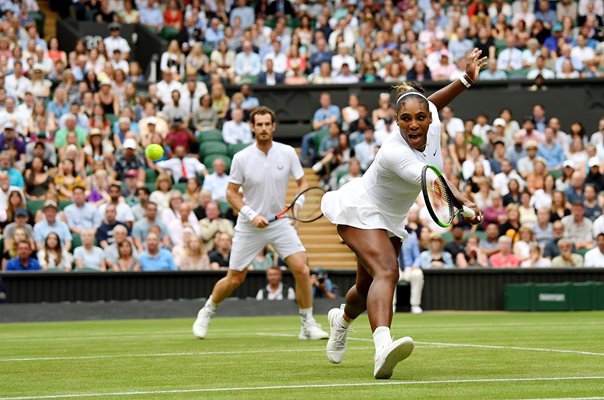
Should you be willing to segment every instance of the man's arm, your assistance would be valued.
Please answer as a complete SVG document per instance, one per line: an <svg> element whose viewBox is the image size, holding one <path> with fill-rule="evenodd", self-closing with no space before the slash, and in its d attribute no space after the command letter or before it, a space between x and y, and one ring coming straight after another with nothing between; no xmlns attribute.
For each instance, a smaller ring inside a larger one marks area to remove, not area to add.
<svg viewBox="0 0 604 400"><path fill-rule="evenodd" d="M265 216L259 214L248 206L246 206L243 200L243 196L240 192L241 185L229 181L226 192L227 201L228 201L234 211L242 214L258 228L263 228L268 226L268 221Z"/></svg>

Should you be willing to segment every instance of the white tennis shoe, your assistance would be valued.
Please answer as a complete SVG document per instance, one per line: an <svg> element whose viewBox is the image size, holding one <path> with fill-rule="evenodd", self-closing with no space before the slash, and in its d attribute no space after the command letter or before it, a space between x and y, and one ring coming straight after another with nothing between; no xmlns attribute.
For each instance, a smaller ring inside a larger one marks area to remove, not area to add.
<svg viewBox="0 0 604 400"><path fill-rule="evenodd" d="M193 333L197 338L201 339L205 338L208 328L210 324L211 320L215 313L215 311L211 311L204 307L199 310L196 320L193 325L192 329Z"/></svg>
<svg viewBox="0 0 604 400"><path fill-rule="evenodd" d="M318 340L327 339L329 336L329 334L321 329L321 327L313 318L304 322L303 323L298 337L301 340Z"/></svg>
<svg viewBox="0 0 604 400"><path fill-rule="evenodd" d="M342 362L346 351L347 339L347 334L351 331L351 327L345 328L339 325L338 322L343 317L344 311L340 308L332 308L328 314L328 319L330 326L330 334L326 349L327 357L329 361L335 364L338 364Z"/></svg>
<svg viewBox="0 0 604 400"><path fill-rule="evenodd" d="M389 379L392 375L395 366L401 361L409 357L413 350L414 343L411 337L404 337L393 342L383 347L380 351L376 352L375 359L374 377L377 379Z"/></svg>

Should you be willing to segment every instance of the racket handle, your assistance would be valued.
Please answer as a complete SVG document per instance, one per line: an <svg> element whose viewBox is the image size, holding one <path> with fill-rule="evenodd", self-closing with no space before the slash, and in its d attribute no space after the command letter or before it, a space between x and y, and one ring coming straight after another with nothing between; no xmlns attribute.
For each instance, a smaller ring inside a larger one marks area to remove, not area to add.
<svg viewBox="0 0 604 400"><path fill-rule="evenodd" d="M268 217L267 220L269 223L275 221L277 219L276 215L272 215Z"/></svg>
<svg viewBox="0 0 604 400"><path fill-rule="evenodd" d="M463 206L462 208L461 215L466 218L474 218L476 215L476 213L470 208L466 206Z"/></svg>

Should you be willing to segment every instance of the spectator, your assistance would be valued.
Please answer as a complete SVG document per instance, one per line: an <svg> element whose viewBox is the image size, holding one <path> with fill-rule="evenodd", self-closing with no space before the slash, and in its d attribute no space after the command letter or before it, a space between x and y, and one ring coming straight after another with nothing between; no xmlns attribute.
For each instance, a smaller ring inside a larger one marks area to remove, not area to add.
<svg viewBox="0 0 604 400"><path fill-rule="evenodd" d="M107 246L104 250L104 256L108 266L111 270L116 270L116 264L119 258L119 247L123 242L127 241L132 244L133 240L128 235L128 229L123 225L117 225L113 230L113 243ZM138 254L136 247L133 247L133 257L137 258Z"/></svg>
<svg viewBox="0 0 604 400"><path fill-rule="evenodd" d="M32 241L32 245L36 245L33 239L33 227L29 223L30 215L28 211L23 208L18 208L14 213L14 222L7 224L4 228L3 232L4 240L4 244L5 248L9 248L13 245L11 237L12 239L15 229L24 229L27 235Z"/></svg>
<svg viewBox="0 0 604 400"><path fill-rule="evenodd" d="M199 106L193 114L192 124L195 128L197 138L203 137L203 132L216 129L218 122L218 117L216 111L212 106L211 96L207 94L204 95L199 98Z"/></svg>
<svg viewBox="0 0 604 400"><path fill-rule="evenodd" d="M106 208L110 204L115 205L117 214L116 219L117 221L124 224L130 228L135 220L131 207L122 200L120 186L116 184L111 184L108 193L110 201L99 206L97 213L97 226L101 224L101 221L105 218L105 214Z"/></svg>
<svg viewBox="0 0 604 400"><path fill-rule="evenodd" d="M535 268L544 267L552 267L551 260L542 256L542 252L541 248L537 243L533 243L530 247L529 254L529 258L522 262L520 266L523 267Z"/></svg>
<svg viewBox="0 0 604 400"><path fill-rule="evenodd" d="M185 229L192 229L195 235L200 236L202 232L201 231L198 220L197 220L190 204L182 201L182 197L179 197L180 201L174 204L174 210L172 208L164 210L164 213L169 212L167 213L171 214L170 218L163 218L163 222L167 227L173 245L181 245L183 242L183 237ZM173 204L171 200L171 207Z"/></svg>
<svg viewBox="0 0 604 400"><path fill-rule="evenodd" d="M423 251L420 256L420 267L423 269L433 269L454 268L453 261L451 254L446 251L443 251L443 247L444 241L438 233L433 233L430 237L430 244L429 250Z"/></svg>
<svg viewBox="0 0 604 400"><path fill-rule="evenodd" d="M189 228L185 228L184 233L184 238L182 244L174 247L173 252L175 264L179 270L210 270L210 260L199 236Z"/></svg>
<svg viewBox="0 0 604 400"><path fill-rule="evenodd" d="M9 260L6 266L6 271L35 271L42 270L42 269L36 258L31 257L32 253L32 249L30 241L20 241L17 245L17 253L16 257Z"/></svg>
<svg viewBox="0 0 604 400"><path fill-rule="evenodd" d="M336 295L334 292L333 284L324 270L319 268L311 272L310 280L311 280L313 294L313 298L322 298L335 299Z"/></svg>
<svg viewBox="0 0 604 400"><path fill-rule="evenodd" d="M537 78L540 74L546 80L555 78L555 72L547 68L545 64L546 60L543 55L539 55L536 59L534 67L528 72L527 77L528 80L533 80Z"/></svg>
<svg viewBox="0 0 604 400"><path fill-rule="evenodd" d="M72 271L72 258L70 253L62 247L59 236L56 233L52 232L48 234L44 243L44 247L37 252L37 259L40 265L43 270L53 270Z"/></svg>
<svg viewBox="0 0 604 400"><path fill-rule="evenodd" d="M216 111L218 118L224 120L224 119L229 108L230 98L225 94L225 90L223 84L217 83L212 85L211 90L212 106Z"/></svg>
<svg viewBox="0 0 604 400"><path fill-rule="evenodd" d="M137 258L135 252L134 247L130 241L126 240L117 245L119 254L116 262L107 266L114 271L140 271L141 269L140 263Z"/></svg>
<svg viewBox="0 0 604 400"><path fill-rule="evenodd" d="M56 202L52 200L47 200L44 204L42 210L45 218L41 221L35 224L34 229L34 238L36 242L36 247L38 250L43 248L43 243L45 242L46 238L50 232L55 232L59 237L64 249L69 250L71 247L72 236L68 227L64 222L57 220L57 214L59 210Z"/></svg>
<svg viewBox="0 0 604 400"><path fill-rule="evenodd" d="M208 174L206 167L196 158L192 156L187 156L186 153L185 146L179 144L175 149L175 153L173 157L167 160L157 162L156 165L160 173L167 172L171 175L174 182L186 182L190 179L194 179L198 176L207 176Z"/></svg>
<svg viewBox="0 0 604 400"><path fill-rule="evenodd" d="M22 241L28 241L31 243L33 243L32 237L30 236L28 231L23 227L13 229L11 236L5 236L4 252L2 255L2 261L1 266L4 270L8 261L13 258L17 256L18 243Z"/></svg>
<svg viewBox="0 0 604 400"><path fill-rule="evenodd" d="M377 149L376 145L373 139L373 128L368 128L364 130L364 141L357 144L354 148L355 155L359 162L362 170L366 171L374 160Z"/></svg>
<svg viewBox="0 0 604 400"><path fill-rule="evenodd" d="M113 22L109 26L110 36L103 40L107 54L113 54L116 49L120 51L121 56L123 60L128 60L130 53L131 49L126 39L122 38L120 35L120 30L121 24Z"/></svg>
<svg viewBox="0 0 604 400"><path fill-rule="evenodd" d="M534 233L531 229L530 225L526 224L523 224L518 231L518 238L513 245L513 252L517 257L520 264L527 260L530 256L530 247L534 240Z"/></svg>
<svg viewBox="0 0 604 400"><path fill-rule="evenodd" d="M171 177L167 174L160 174L156 179L155 186L156 190L151 193L149 200L157 204L160 210L164 209L169 208L169 199L172 188L172 181Z"/></svg>
<svg viewBox="0 0 604 400"><path fill-rule="evenodd" d="M507 75L505 71L498 69L497 59L491 58L487 64L487 69L483 70L479 75L479 80L507 80Z"/></svg>
<svg viewBox="0 0 604 400"><path fill-rule="evenodd" d="M64 213L67 219L67 224L71 232L76 234L80 234L85 230L89 230L96 231L97 223L96 224L97 209L91 204L86 202L85 195L85 188L82 186L77 186L73 188L73 203L64 208Z"/></svg>
<svg viewBox="0 0 604 400"><path fill-rule="evenodd" d="M591 250L594 246L592 233L593 231L593 222L584 216L584 205L582 201L578 200L571 203L571 215L562 218L562 223L564 227L564 239L574 242L575 249L582 250Z"/></svg>
<svg viewBox="0 0 604 400"><path fill-rule="evenodd" d="M604 267L604 233L600 233L596 236L597 246L590 250L586 252L584 260L584 267L591 268L600 268Z"/></svg>
<svg viewBox="0 0 604 400"><path fill-rule="evenodd" d="M96 231L95 235L97 243L101 248L106 250L108 247L115 243L114 234L116 226L121 226L127 229L126 225L117 221L117 210L115 204L108 204L105 209L105 216L102 222Z"/></svg>
<svg viewBox="0 0 604 400"><path fill-rule="evenodd" d="M137 153L138 145L134 139L128 137L124 142L122 151L118 150L116 154L113 174L113 178L117 180L124 180L126 172L134 169L138 171L139 175L139 182L144 185L145 175L145 164L140 154Z"/></svg>
<svg viewBox="0 0 604 400"><path fill-rule="evenodd" d="M480 240L479 247L482 252L488 257L489 257L498 252L499 252L499 245L498 241L499 235L499 224L496 222L490 222L486 227L485 231L486 237Z"/></svg>
<svg viewBox="0 0 604 400"><path fill-rule="evenodd" d="M193 132L192 132L183 124L183 120L181 116L176 116L172 123L172 128L166 137L166 142L170 148L170 153L173 153L178 146L183 146L185 151L188 153L191 151L192 146L197 145L197 140Z"/></svg>
<svg viewBox="0 0 604 400"><path fill-rule="evenodd" d="M226 201L226 190L230 176L226 172L226 163L222 158L218 158L213 161L212 166L214 172L205 177L202 188L203 191L209 191L211 194L211 199L215 201Z"/></svg>
<svg viewBox="0 0 604 400"><path fill-rule="evenodd" d="M14 165L10 151L6 150L0 152L0 172L6 172L9 178L10 186L16 187L22 189L25 185L23 177L21 173Z"/></svg>
<svg viewBox="0 0 604 400"><path fill-rule="evenodd" d="M593 222L602 214L602 209L598 203L597 192L595 186L591 184L586 184L584 187L584 216L589 219Z"/></svg>
<svg viewBox="0 0 604 400"><path fill-rule="evenodd" d="M459 254L463 254L465 252L466 244L464 240L464 230L462 225L458 221L452 225L451 233L453 240L445 244L444 251L448 252L452 257L453 260L457 260Z"/></svg>
<svg viewBox="0 0 604 400"><path fill-rule="evenodd" d="M94 230L86 229L81 232L82 246L75 248L74 253L74 257L76 269L93 270L105 271L107 267L104 257L103 249L94 245L94 237L95 233Z"/></svg>
<svg viewBox="0 0 604 400"><path fill-rule="evenodd" d="M277 84L281 84L284 83L285 75L275 72L274 67L274 61L271 59L266 59L263 69L258 78L258 83L263 84L269 86L273 86Z"/></svg>
<svg viewBox="0 0 604 400"><path fill-rule="evenodd" d="M330 124L335 122L338 123L341 116L340 110L338 106L331 104L331 95L327 92L322 92L320 96L320 103L321 107L314 112L312 123L313 132L305 135L302 140L301 158L303 162L309 163L309 156L311 162L314 157L313 154L311 158L311 147L316 131L323 130L327 130Z"/></svg>
<svg viewBox="0 0 604 400"><path fill-rule="evenodd" d="M282 281L282 273L279 267L272 266L266 271L267 282L268 282L265 288L259 290L256 296L256 300L295 300L296 298L295 293L293 288L284 285Z"/></svg>
<svg viewBox="0 0 604 400"><path fill-rule="evenodd" d="M507 236L502 236L498 239L499 247L499 251L496 253L490 256L489 261L493 268L515 268L519 266L519 261L515 254L512 253L512 240Z"/></svg>
<svg viewBox="0 0 604 400"><path fill-rule="evenodd" d="M158 207L154 202L150 201L147 204L145 211L146 211L145 218L137 221L134 225L132 231L132 236L135 245L139 253L143 253L144 251L143 242L149 235L152 226L158 226L161 232L154 240L161 240L161 243L166 247L170 245L170 240L169 233L163 222L157 217ZM141 266L143 263L141 259Z"/></svg>
<svg viewBox="0 0 604 400"><path fill-rule="evenodd" d="M488 267L488 257L486 253L479 247L479 238L475 235L471 235L467 240L465 252L458 254L455 261L456 265L460 268L464 268L468 267L473 268L483 268Z"/></svg>
<svg viewBox="0 0 604 400"><path fill-rule="evenodd" d="M590 184L594 186L596 190L596 192L600 192L604 190L604 176L600 172L600 160L596 157L591 157L588 161L589 170L587 175L585 179L585 183L586 185Z"/></svg>
<svg viewBox="0 0 604 400"><path fill-rule="evenodd" d="M584 191L584 181L583 174L578 170L572 173L569 186L565 193L567 199L569 203L584 202L585 198Z"/></svg>
<svg viewBox="0 0 604 400"><path fill-rule="evenodd" d="M205 210L206 217L198 222L201 232L201 236L207 249L212 249L215 245L213 240L218 232L228 233L231 237L234 234L233 225L228 219L220 217L220 209L218 203L213 201L206 205Z"/></svg>
<svg viewBox="0 0 604 400"><path fill-rule="evenodd" d="M171 93L171 101L163 107L162 112L167 121L169 121L173 126L178 118L181 124L183 122L188 123L189 119L189 111L186 107L186 104L181 103L181 94L180 89L174 89Z"/></svg>
<svg viewBox="0 0 604 400"><path fill-rule="evenodd" d="M562 267L564 268L575 267L579 268L583 266L583 257L578 254L572 253L572 242L566 239L562 239L558 241L558 246L560 251L560 255L553 258L552 263L552 267Z"/></svg>
<svg viewBox="0 0 604 400"><path fill-rule="evenodd" d="M506 36L506 48L501 51L498 56L497 61L497 69L503 71L507 71L507 72L522 69L522 52L515 47L517 39L516 35L510 32Z"/></svg>
<svg viewBox="0 0 604 400"><path fill-rule="evenodd" d="M408 236L408 240L403 241L401 252L398 259L399 269L400 269L399 282L404 281L409 282L411 290L410 296L411 312L414 314L421 314L423 311L421 307L421 300L424 283L424 275L422 270L420 267L420 254L417 234L413 231L411 231Z"/></svg>
<svg viewBox="0 0 604 400"><path fill-rule="evenodd" d="M25 159L26 146L25 141L18 137L15 125L12 121L7 121L4 125L4 132L0 136L0 151L11 151L14 155L18 162L23 162ZM25 130L21 129L19 130L22 132ZM14 101L10 100L11 104Z"/></svg>
<svg viewBox="0 0 604 400"><path fill-rule="evenodd" d="M141 8L140 13L140 23L158 32L163 27L164 23L163 13L159 7L157 0L148 0L146 7Z"/></svg>
<svg viewBox="0 0 604 400"><path fill-rule="evenodd" d="M177 270L173 257L170 251L164 248L160 248L160 239L156 233L149 233L146 237L146 246L147 250L142 252L138 257L140 264L141 271L155 271L170 270L174 271ZM140 247L142 250L142 243Z"/></svg>
<svg viewBox="0 0 604 400"><path fill-rule="evenodd" d="M218 231L215 235L214 240L214 250L209 252L210 264L211 269L221 269L228 268L232 244L232 236L226 232L222 232Z"/></svg>
<svg viewBox="0 0 604 400"><path fill-rule="evenodd" d="M252 43L246 39L243 43L241 52L237 53L235 60L235 64L234 68L236 83L240 84L245 83L256 83L261 72L261 60L259 55L253 51Z"/></svg>
<svg viewBox="0 0 604 400"><path fill-rule="evenodd" d="M240 143L247 144L251 143L253 140L250 125L243 121L244 113L242 109L239 108L232 110L232 120L224 123L222 131L223 141L228 144L236 144Z"/></svg>
<svg viewBox="0 0 604 400"><path fill-rule="evenodd" d="M560 251L558 243L564 236L564 226L561 221L558 220L552 223L552 239L547 242L544 248L543 255L547 258L552 259L560 255Z"/></svg>
<svg viewBox="0 0 604 400"><path fill-rule="evenodd" d="M531 229L534 234L534 240L544 249L548 242L553 239L553 225L550 221L551 214L549 208L539 208L537 211L537 221L533 224Z"/></svg>

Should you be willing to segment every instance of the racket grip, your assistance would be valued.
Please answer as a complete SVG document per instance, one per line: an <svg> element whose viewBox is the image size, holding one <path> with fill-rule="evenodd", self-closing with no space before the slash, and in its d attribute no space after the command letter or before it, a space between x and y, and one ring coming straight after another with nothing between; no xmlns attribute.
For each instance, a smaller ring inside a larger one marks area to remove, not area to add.
<svg viewBox="0 0 604 400"><path fill-rule="evenodd" d="M461 215L466 218L474 218L476 215L476 213L470 208L466 206L463 206L462 208Z"/></svg>
<svg viewBox="0 0 604 400"><path fill-rule="evenodd" d="M276 215L272 215L268 217L267 220L269 223L275 221L277 219Z"/></svg>

